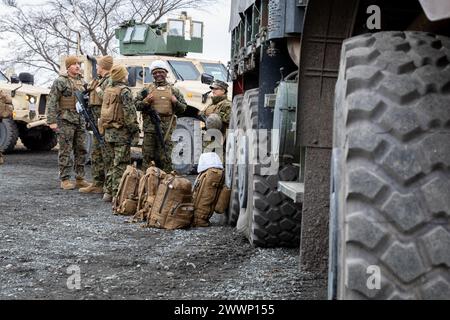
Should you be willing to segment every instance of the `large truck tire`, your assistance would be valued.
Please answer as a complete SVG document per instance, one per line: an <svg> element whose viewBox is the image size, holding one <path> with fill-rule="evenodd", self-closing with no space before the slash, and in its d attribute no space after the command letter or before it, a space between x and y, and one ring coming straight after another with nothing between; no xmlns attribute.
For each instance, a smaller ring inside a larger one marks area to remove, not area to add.
<svg viewBox="0 0 450 320"><path fill-rule="evenodd" d="M0 151L5 152L10 152L14 149L18 139L19 135L19 131L17 126L15 122L11 119L3 119L0 123Z"/></svg>
<svg viewBox="0 0 450 320"><path fill-rule="evenodd" d="M231 189L230 203L229 208L224 216L225 222L235 228L239 215L239 192L237 188L236 173L237 175L237 160L236 158L238 131L236 131L240 125L240 117L242 110L243 95L238 95L233 98L232 109L230 118L229 135L227 136L226 149L225 180L226 185Z"/></svg>
<svg viewBox="0 0 450 320"><path fill-rule="evenodd" d="M335 109L331 218L330 223L334 227L331 231L330 274L336 283L331 286L330 298L347 299L450 299L450 39L420 32L382 32L376 34L360 36L346 40L343 45L340 72L336 88Z"/></svg>
<svg viewBox="0 0 450 320"><path fill-rule="evenodd" d="M245 93L240 116L240 127L243 131L239 135L237 147L238 159L236 180L239 193L239 217L237 223L237 229L248 238L251 244L258 247L299 247L301 219L301 209L298 205L294 205L292 201L278 191L278 181L285 181L296 180L299 169L290 164L278 169L278 174L265 176L260 174L261 165L249 160L252 158L257 159L259 143L257 134L258 124L258 103L259 89L253 89ZM253 135L249 133L251 129L255 130Z"/></svg>
<svg viewBox="0 0 450 320"><path fill-rule="evenodd" d="M49 151L53 149L57 144L57 136L50 128L45 126L46 127L39 127L30 129L20 136L21 141L28 150L37 151Z"/></svg>

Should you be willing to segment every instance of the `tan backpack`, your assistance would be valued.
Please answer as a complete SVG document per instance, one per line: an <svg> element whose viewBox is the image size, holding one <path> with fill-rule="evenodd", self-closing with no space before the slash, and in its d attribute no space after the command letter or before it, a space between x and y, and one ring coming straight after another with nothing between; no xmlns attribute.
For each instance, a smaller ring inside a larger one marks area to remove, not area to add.
<svg viewBox="0 0 450 320"><path fill-rule="evenodd" d="M138 195L138 202L136 215L133 218L132 222L146 221L151 211L152 206L157 194L158 188L161 182L167 175L164 171L160 169L155 166L154 162L152 162L152 166L148 168L146 173L141 179L139 184Z"/></svg>
<svg viewBox="0 0 450 320"><path fill-rule="evenodd" d="M194 185L194 190L193 195L195 212L194 213L194 220L193 227L205 227L209 226L209 220L214 212L224 185L224 181L225 177L223 169L211 168L202 173L198 176Z"/></svg>
<svg viewBox="0 0 450 320"><path fill-rule="evenodd" d="M0 91L0 119L4 118L8 118L12 117L13 113L13 109L11 96L7 94L2 91Z"/></svg>
<svg viewBox="0 0 450 320"><path fill-rule="evenodd" d="M125 215L133 215L136 213L138 202L138 194L139 182L143 174L142 171L139 170L134 166L129 165L125 171L120 182L117 194L113 201L113 211L118 214Z"/></svg>
<svg viewBox="0 0 450 320"><path fill-rule="evenodd" d="M171 173L165 177L159 186L157 194L153 204L150 216L148 219L147 226L152 227L171 230L178 229L189 228L192 223L194 213L194 209L192 201L192 183L187 179L176 175L176 173Z"/></svg>

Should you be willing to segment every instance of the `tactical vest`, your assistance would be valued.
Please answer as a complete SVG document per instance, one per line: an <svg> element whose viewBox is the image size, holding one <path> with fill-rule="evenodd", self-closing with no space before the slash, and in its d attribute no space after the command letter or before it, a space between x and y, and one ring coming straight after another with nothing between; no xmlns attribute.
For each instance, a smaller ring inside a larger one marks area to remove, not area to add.
<svg viewBox="0 0 450 320"><path fill-rule="evenodd" d="M61 96L59 101L59 105L60 109L65 110L77 111L76 110L76 103L77 101L75 95L75 91L83 91L83 83L81 79L73 79L69 77L67 77L68 80L70 84L70 89L72 93L73 94L69 97Z"/></svg>
<svg viewBox="0 0 450 320"><path fill-rule="evenodd" d="M163 116L171 116L173 113L173 108L171 98L172 100L173 92L171 85L159 86L152 84L149 88L150 93L153 94L154 99L152 105L155 111L159 114Z"/></svg>
<svg viewBox="0 0 450 320"><path fill-rule="evenodd" d="M127 87L122 85L114 87L109 87L105 90L101 112L101 117L100 121L103 129L110 128L122 128L124 124L124 116L123 107L120 96L122 90Z"/></svg>
<svg viewBox="0 0 450 320"><path fill-rule="evenodd" d="M101 86L104 80L105 79L100 80L102 81L90 83L95 85L89 87L90 92L89 93L89 105L92 106L101 106L103 102L103 100L101 99L96 91L97 88Z"/></svg>

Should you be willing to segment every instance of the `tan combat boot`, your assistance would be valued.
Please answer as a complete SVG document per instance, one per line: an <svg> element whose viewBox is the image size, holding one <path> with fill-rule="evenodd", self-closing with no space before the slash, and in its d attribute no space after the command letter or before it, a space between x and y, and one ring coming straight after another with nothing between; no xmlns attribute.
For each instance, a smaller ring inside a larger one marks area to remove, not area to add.
<svg viewBox="0 0 450 320"><path fill-rule="evenodd" d="M78 189L82 188L86 188L90 186L90 185L87 181L82 178L77 178L76 181L75 187Z"/></svg>
<svg viewBox="0 0 450 320"><path fill-rule="evenodd" d="M69 180L65 180L61 182L61 189L66 190L73 190L75 189L75 185Z"/></svg>
<svg viewBox="0 0 450 320"><path fill-rule="evenodd" d="M106 202L112 202L113 198L112 195L111 195L107 193L105 193L103 197L103 201Z"/></svg>
<svg viewBox="0 0 450 320"><path fill-rule="evenodd" d="M87 187L81 188L79 190L80 193L85 193L102 194L103 192L103 188L95 185L94 182Z"/></svg>

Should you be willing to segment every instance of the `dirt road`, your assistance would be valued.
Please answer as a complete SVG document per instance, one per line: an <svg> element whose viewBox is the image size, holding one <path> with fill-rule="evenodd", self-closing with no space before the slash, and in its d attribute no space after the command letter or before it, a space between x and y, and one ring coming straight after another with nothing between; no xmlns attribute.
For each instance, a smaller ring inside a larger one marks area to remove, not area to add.
<svg viewBox="0 0 450 320"><path fill-rule="evenodd" d="M213 217L212 227L170 232L161 230L140 228L140 225L126 223L126 218L112 215L110 205L101 202L100 196L84 196L75 191L65 192L59 189L57 174L57 152L33 153L20 149L6 156L6 164L0 168L0 299L314 299L325 298L324 292L319 289L323 282L298 271L298 249L255 249L232 228L220 225L218 217Z"/></svg>

